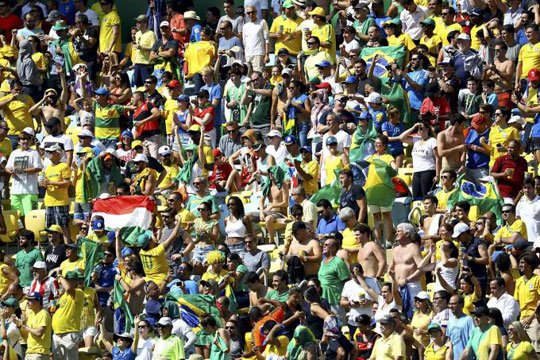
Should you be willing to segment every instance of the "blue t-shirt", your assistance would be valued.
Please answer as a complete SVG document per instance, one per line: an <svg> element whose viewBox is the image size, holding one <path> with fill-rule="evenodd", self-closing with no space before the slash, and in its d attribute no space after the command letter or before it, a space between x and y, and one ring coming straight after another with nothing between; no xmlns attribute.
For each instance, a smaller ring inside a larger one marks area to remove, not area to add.
<svg viewBox="0 0 540 360"><path fill-rule="evenodd" d="M480 152L476 152L468 149L467 156L467 162L466 167L470 169L484 169L489 167L490 156ZM485 143L488 143L490 130L488 129L482 134L478 134L475 129L471 128L465 140L465 144L476 145L481 147L480 139L484 137Z"/></svg>
<svg viewBox="0 0 540 360"><path fill-rule="evenodd" d="M103 265L101 272L98 275L98 285L105 288L114 286L115 277L117 273L116 268L112 264L109 266ZM106 306L110 295L108 292L103 292L99 291L97 295L101 306Z"/></svg>
<svg viewBox="0 0 540 360"><path fill-rule="evenodd" d="M112 355L112 359L115 360L134 360L136 356L132 351L131 348L127 348L122 352L118 346L114 346L113 348Z"/></svg>
<svg viewBox="0 0 540 360"><path fill-rule="evenodd" d="M493 93L487 96L487 104L491 105L495 108L499 107L498 106L498 98L497 94Z"/></svg>
<svg viewBox="0 0 540 360"><path fill-rule="evenodd" d="M201 30L202 28L200 24L195 24L191 30L190 41L192 43L193 43L201 41Z"/></svg>
<svg viewBox="0 0 540 360"><path fill-rule="evenodd" d="M529 42L525 34L525 28L524 30L523 28L516 32L516 41L522 46L523 46Z"/></svg>
<svg viewBox="0 0 540 360"><path fill-rule="evenodd" d="M68 0L66 3L61 0L57 2L58 6L58 10L63 16L67 18L70 25L74 25L75 23L75 17L77 10L75 7L73 0Z"/></svg>
<svg viewBox="0 0 540 360"><path fill-rule="evenodd" d="M317 234L327 234L339 232L343 231L346 227L346 226L338 216L337 214L333 214L335 215L329 220L328 221L323 218L320 218L318 223L317 230Z"/></svg>
<svg viewBox="0 0 540 360"><path fill-rule="evenodd" d="M425 87L428 82L428 71L421 69L423 70L414 71L407 74L411 80L422 86L422 90L418 91L414 90L407 80L403 79L404 88L408 93L410 104L411 109L419 110L425 97Z"/></svg>
<svg viewBox="0 0 540 360"><path fill-rule="evenodd" d="M222 89L220 85L218 84L213 83L210 85L205 85L201 87L201 90L205 90L209 92L209 100L211 104L215 98L219 100L219 105L214 110L214 126L218 129L220 124L221 126L221 109Z"/></svg>
<svg viewBox="0 0 540 360"><path fill-rule="evenodd" d="M380 133L382 132L382 126L387 120L387 115L385 111L383 110L377 110L370 108L369 107L369 111L372 116L373 119L373 123L377 131Z"/></svg>
<svg viewBox="0 0 540 360"><path fill-rule="evenodd" d="M540 138L540 114L537 114L534 118L534 123L533 127L531 131L531 137L534 138Z"/></svg>
<svg viewBox="0 0 540 360"><path fill-rule="evenodd" d="M404 128L403 124L399 123L395 125L388 121L382 125L382 130L384 134L385 130L388 134L388 137L396 137L400 135L404 132ZM398 140L394 141L390 141L388 145L389 153L394 156L403 153L404 151L403 143Z"/></svg>
<svg viewBox="0 0 540 360"><path fill-rule="evenodd" d="M290 119L296 119L296 115L300 112L299 111L296 107L291 104L286 110L287 112L287 118ZM302 107L305 107L305 102L308 97L306 94L301 94L300 96L292 98L292 102L296 103L301 104Z"/></svg>
<svg viewBox="0 0 540 360"><path fill-rule="evenodd" d="M446 333L453 346L454 352L454 360L459 360L460 355L462 354L465 349L470 336L472 332L475 327L474 323L473 318L467 315L463 315L462 317L458 319L454 317L451 317L448 322Z"/></svg>

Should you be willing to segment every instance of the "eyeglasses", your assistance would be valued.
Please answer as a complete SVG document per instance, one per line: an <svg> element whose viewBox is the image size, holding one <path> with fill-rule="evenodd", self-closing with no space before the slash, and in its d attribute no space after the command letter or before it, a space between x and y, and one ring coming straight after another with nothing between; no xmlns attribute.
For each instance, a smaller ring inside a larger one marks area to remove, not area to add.
<svg viewBox="0 0 540 360"><path fill-rule="evenodd" d="M201 182L193 182L193 185L196 186L201 185Z"/></svg>
<svg viewBox="0 0 540 360"><path fill-rule="evenodd" d="M203 208L197 208L197 211L202 212L203 211L207 211L207 209Z"/></svg>
<svg viewBox="0 0 540 360"><path fill-rule="evenodd" d="M144 84L146 85L150 85L154 83L150 81L149 81L145 81Z"/></svg>
<svg viewBox="0 0 540 360"><path fill-rule="evenodd" d="M503 215L505 213L513 213L513 211L511 210L502 210Z"/></svg>
<svg viewBox="0 0 540 360"><path fill-rule="evenodd" d="M83 226L82 228L81 226L81 230L86 230L86 232L89 228L87 226Z"/></svg>
<svg viewBox="0 0 540 360"><path fill-rule="evenodd" d="M228 206L226 207L230 207L228 208L233 207L236 205L234 203L230 203L226 205Z"/></svg>
<svg viewBox="0 0 540 360"><path fill-rule="evenodd" d="M484 114L488 112L484 110L480 110L479 112L480 114Z"/></svg>
<svg viewBox="0 0 540 360"><path fill-rule="evenodd" d="M110 253L105 253L105 256L107 257L111 257L114 255Z"/></svg>
<svg viewBox="0 0 540 360"><path fill-rule="evenodd" d="M417 61L420 59L417 57L413 58L410 59L413 61Z"/></svg>
<svg viewBox="0 0 540 360"><path fill-rule="evenodd" d="M502 116L502 113L498 112L493 115L497 116Z"/></svg>
<svg viewBox="0 0 540 360"><path fill-rule="evenodd" d="M295 90L296 87L292 86L287 88L290 90Z"/></svg>
<svg viewBox="0 0 540 360"><path fill-rule="evenodd" d="M228 130L227 132L228 134L236 132L236 130Z"/></svg>
<svg viewBox="0 0 540 360"><path fill-rule="evenodd" d="M247 11L246 14L248 15L256 13L256 11Z"/></svg>
<svg viewBox="0 0 540 360"><path fill-rule="evenodd" d="M442 11L441 16L445 16L451 14L448 12L443 12Z"/></svg>
<svg viewBox="0 0 540 360"><path fill-rule="evenodd" d="M237 328L235 326L231 326L229 327L225 327L225 329L230 330Z"/></svg>
<svg viewBox="0 0 540 360"><path fill-rule="evenodd" d="M444 175L440 177L442 178L440 179L448 179L449 177Z"/></svg>
<svg viewBox="0 0 540 360"><path fill-rule="evenodd" d="M140 324L139 329L148 328L148 326L146 325L141 325Z"/></svg>

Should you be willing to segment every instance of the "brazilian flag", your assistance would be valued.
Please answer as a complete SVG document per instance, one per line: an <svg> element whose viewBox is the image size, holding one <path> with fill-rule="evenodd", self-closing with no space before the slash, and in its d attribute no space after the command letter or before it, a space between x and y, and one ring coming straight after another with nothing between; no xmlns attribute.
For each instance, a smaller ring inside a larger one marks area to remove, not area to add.
<svg viewBox="0 0 540 360"><path fill-rule="evenodd" d="M183 321L191 327L195 333L199 332L202 328L200 324L203 315L208 314L214 318L219 326L221 326L221 317L218 309L216 305L216 298L212 295L202 295L198 294L188 295L169 292L166 296L165 301L175 301L179 304L180 316Z"/></svg>
<svg viewBox="0 0 540 360"><path fill-rule="evenodd" d="M117 323L118 329L114 329L120 333L125 332L130 332L134 325L134 317L130 310L126 301L124 297L125 291L121 284L116 280L114 282L113 295L113 299L115 312L115 316Z"/></svg>
<svg viewBox="0 0 540 360"><path fill-rule="evenodd" d="M339 176L341 169L334 169L335 177L333 183L326 185L318 190L310 199L311 202L315 204L320 200L325 199L329 200L333 205L339 204L340 200L341 190L341 186L339 180Z"/></svg>
<svg viewBox="0 0 540 360"><path fill-rule="evenodd" d="M497 191L496 186L493 182L487 182L476 185L468 180L465 180L463 175L458 178L457 181L459 185L458 189L448 200L448 205L452 207L459 201L465 201L471 205L476 205L480 214L483 214L489 211L493 212L497 217L497 219L501 219L502 211L502 206L504 202Z"/></svg>
<svg viewBox="0 0 540 360"><path fill-rule="evenodd" d="M392 168L389 164L379 159L366 160L369 164L367 176L364 188L366 195L367 205L374 205L382 207L390 207L393 205L395 198L395 192L394 185L392 181L392 178L397 175L397 171Z"/></svg>
<svg viewBox="0 0 540 360"><path fill-rule="evenodd" d="M397 46L370 47L366 47L362 50L360 55L362 59L366 60L367 65L367 69L369 69L371 65L373 59L376 55L380 55L382 58L377 62L376 67L374 71L374 76L379 77L377 78L388 77L387 73L386 66L391 63L397 62L400 67L403 67L407 53L405 47L401 45Z"/></svg>

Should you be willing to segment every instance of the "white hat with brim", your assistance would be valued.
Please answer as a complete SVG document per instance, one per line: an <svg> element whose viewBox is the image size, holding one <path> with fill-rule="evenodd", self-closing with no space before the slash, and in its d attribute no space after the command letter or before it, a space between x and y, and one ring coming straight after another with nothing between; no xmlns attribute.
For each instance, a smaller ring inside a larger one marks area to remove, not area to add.
<svg viewBox="0 0 540 360"><path fill-rule="evenodd" d="M191 11L186 11L183 16L184 16L184 20L190 20L188 19L195 20L200 20L200 18L195 11L189 10Z"/></svg>

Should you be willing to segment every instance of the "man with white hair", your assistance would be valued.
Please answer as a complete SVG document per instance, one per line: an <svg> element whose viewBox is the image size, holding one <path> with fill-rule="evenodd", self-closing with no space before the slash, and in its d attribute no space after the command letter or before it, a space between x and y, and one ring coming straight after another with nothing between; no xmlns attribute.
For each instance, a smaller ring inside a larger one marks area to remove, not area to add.
<svg viewBox="0 0 540 360"><path fill-rule="evenodd" d="M406 302L404 298L404 305L403 312L408 314L411 309L410 315L412 315L412 305L414 302L414 297L422 290L419 279L423 272L419 267L423 258L418 244L414 242L415 230L414 226L409 223L400 223L396 228L396 240L399 244L392 251L392 257L389 269L390 275L395 278L399 286L399 290L402 296L406 294L409 300L410 309L405 308Z"/></svg>

